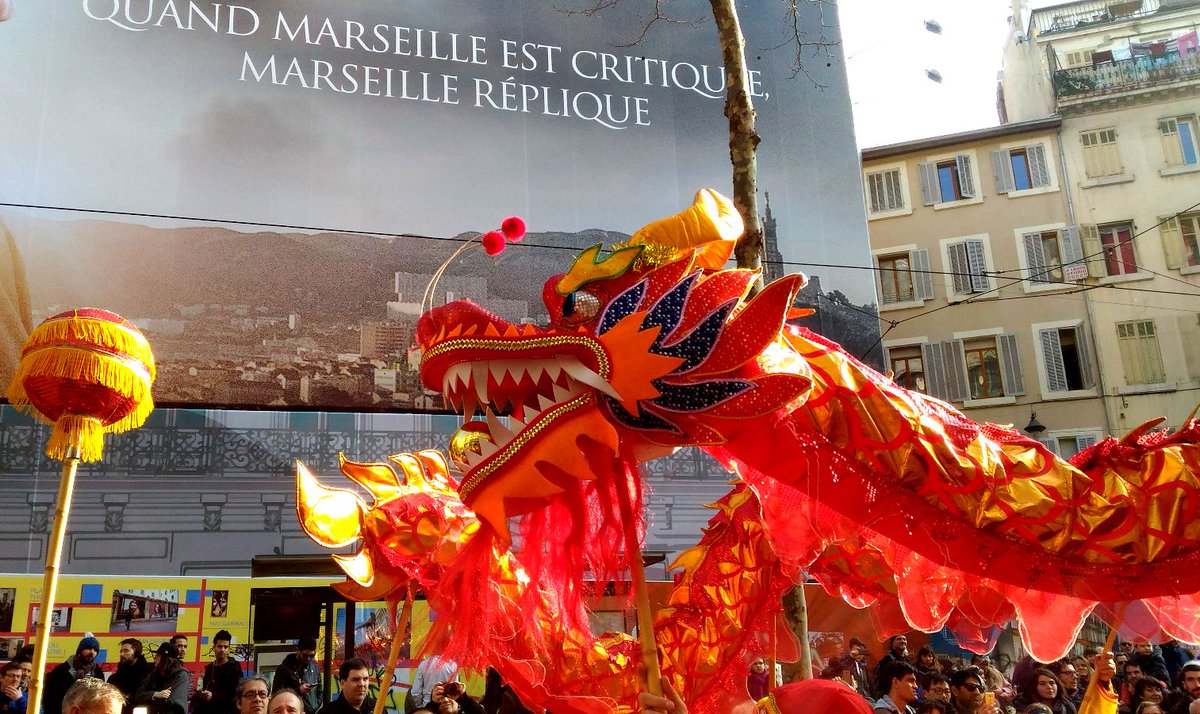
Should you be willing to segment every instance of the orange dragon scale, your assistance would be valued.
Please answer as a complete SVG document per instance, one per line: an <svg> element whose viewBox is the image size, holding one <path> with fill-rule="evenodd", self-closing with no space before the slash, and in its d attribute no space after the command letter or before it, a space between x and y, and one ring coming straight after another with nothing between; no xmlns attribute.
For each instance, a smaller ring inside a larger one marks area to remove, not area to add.
<svg viewBox="0 0 1200 714"><path fill-rule="evenodd" d="M1003 623L1017 619L1026 649L1045 662L1064 654L1089 613L1118 622L1126 635L1200 641L1200 425L1192 418L1174 433L1146 429L1099 443L1066 462L1010 427L975 423L944 402L899 387L828 340L788 323L803 276L787 276L749 298L755 272L722 268L742 225L728 200L708 189L682 215L652 224L606 256L592 249L542 290L552 320L545 327L513 326L467 300L432 308L418 322L422 381L470 419L453 439L449 464L434 452L393 456L390 465L343 465L343 472L372 494L372 505L345 491L324 486L298 465L300 520L313 540L333 548L359 542L359 553L341 559L351 591L395 600L411 582L422 588L439 615L432 641L467 665L495 665L528 705L563 712L635 711L640 649L625 635L595 636L587 629L582 574L614 575L629 565L614 504L626 497L642 498L640 464L686 446L701 447L737 475L699 543L675 563L683 571L655 630L664 674L685 697L692 712L727 713L749 703L743 682L748 659L765 653L782 595L803 569L853 606L874 608L886 630L950 628L967 648L990 651ZM511 550L513 523L521 529L521 552ZM781 655L794 654L795 642L784 641Z"/></svg>

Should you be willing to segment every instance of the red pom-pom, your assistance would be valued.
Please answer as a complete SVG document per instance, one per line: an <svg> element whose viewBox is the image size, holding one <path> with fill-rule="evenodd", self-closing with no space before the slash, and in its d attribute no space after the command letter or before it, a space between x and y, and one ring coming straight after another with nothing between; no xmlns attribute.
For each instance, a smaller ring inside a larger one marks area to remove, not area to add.
<svg viewBox="0 0 1200 714"><path fill-rule="evenodd" d="M526 230L526 224L520 217L512 216L507 218L502 222L501 231L506 239L513 242L519 241L525 236Z"/></svg>
<svg viewBox="0 0 1200 714"><path fill-rule="evenodd" d="M499 231L491 231L483 235L482 240L483 247L486 253L493 256L500 254L506 248L505 236Z"/></svg>

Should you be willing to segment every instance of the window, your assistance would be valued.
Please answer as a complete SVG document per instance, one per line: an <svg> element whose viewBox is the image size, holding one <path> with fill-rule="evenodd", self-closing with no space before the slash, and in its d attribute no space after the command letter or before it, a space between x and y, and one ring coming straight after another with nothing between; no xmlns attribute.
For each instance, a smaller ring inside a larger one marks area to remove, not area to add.
<svg viewBox="0 0 1200 714"><path fill-rule="evenodd" d="M947 283L947 290L950 297L986 292L993 288L991 278L987 275L989 262L984 237L972 237L964 239L950 239L942 242L944 264L950 267Z"/></svg>
<svg viewBox="0 0 1200 714"><path fill-rule="evenodd" d="M1117 334L1126 383L1131 385L1136 384L1153 384L1165 382L1165 373L1157 339L1156 328L1153 319L1116 323Z"/></svg>
<svg viewBox="0 0 1200 714"><path fill-rule="evenodd" d="M1065 227L1021 232L1021 245L1023 250L1027 279L1032 282L1047 285L1079 280L1088 277L1078 226Z"/></svg>
<svg viewBox="0 0 1200 714"><path fill-rule="evenodd" d="M868 210L871 215L885 214L897 211L905 211L908 207L906 183L902 173L902 166L866 173L864 184L866 189Z"/></svg>
<svg viewBox="0 0 1200 714"><path fill-rule="evenodd" d="M1086 175L1090 178L1118 175L1123 173L1123 167L1121 163L1116 142L1116 131L1112 128L1081 132Z"/></svg>
<svg viewBox="0 0 1200 714"><path fill-rule="evenodd" d="M972 337L922 345L922 355L929 394L947 401L967 401L1024 395L1023 376L1014 334L1007 333Z"/></svg>
<svg viewBox="0 0 1200 714"><path fill-rule="evenodd" d="M1162 239L1168 268L1181 269L1200 266L1200 213L1192 213L1167 218L1160 224L1160 235Z"/></svg>
<svg viewBox="0 0 1200 714"><path fill-rule="evenodd" d="M1040 350L1040 355L1045 378L1045 388L1048 393L1059 393L1090 389L1094 386L1090 352L1082 325L1054 326L1035 326L1035 332Z"/></svg>
<svg viewBox="0 0 1200 714"><path fill-rule="evenodd" d="M875 259L878 272L882 305L892 305L932 299L933 295L932 279L928 251L924 249L911 250L877 255Z"/></svg>
<svg viewBox="0 0 1200 714"><path fill-rule="evenodd" d="M926 386L922 348L918 345L899 347L891 347L887 349L889 367L893 375L893 379L896 384L908 389L925 392Z"/></svg>
<svg viewBox="0 0 1200 714"><path fill-rule="evenodd" d="M991 152L991 158L997 193L1002 194L1052 186L1051 172L1045 156L1045 150L1042 144L999 150Z"/></svg>
<svg viewBox="0 0 1200 714"><path fill-rule="evenodd" d="M1196 120L1194 116L1161 119L1158 124L1163 143L1166 165L1171 166L1194 166L1198 164L1197 145Z"/></svg>
<svg viewBox="0 0 1200 714"><path fill-rule="evenodd" d="M1117 224L1097 227L1106 271L1109 276L1137 274L1138 268L1134 250L1132 224Z"/></svg>
<svg viewBox="0 0 1200 714"><path fill-rule="evenodd" d="M1041 435L1037 440L1062 459L1069 459L1079 453L1095 444L1098 440L1098 432L1091 432L1082 434L1077 433Z"/></svg>
<svg viewBox="0 0 1200 714"><path fill-rule="evenodd" d="M922 198L924 205L931 205L954 202L975 197L974 180L971 155L963 154L939 161L923 163L918 166L921 180Z"/></svg>
<svg viewBox="0 0 1200 714"><path fill-rule="evenodd" d="M1082 51L1071 52L1067 53L1066 57L1065 68L1072 68L1086 66L1091 66L1093 62L1093 50L1080 50Z"/></svg>

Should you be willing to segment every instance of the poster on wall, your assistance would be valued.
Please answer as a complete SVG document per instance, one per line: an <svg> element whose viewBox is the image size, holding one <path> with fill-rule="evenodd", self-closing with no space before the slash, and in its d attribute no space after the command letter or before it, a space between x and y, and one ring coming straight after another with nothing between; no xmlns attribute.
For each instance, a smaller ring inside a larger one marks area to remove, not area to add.
<svg viewBox="0 0 1200 714"><path fill-rule="evenodd" d="M53 313L76 306L104 307L130 318L150 336L160 362L155 398L164 405L437 410L441 401L421 389L409 347L431 276L465 239L515 213L526 219L531 235L494 260L476 249L451 262L429 299L435 303L470 297L512 321L542 321L540 286L585 246L619 241L645 223L680 211L701 186L732 192L721 58L708 2L685 0L670 4L674 22L647 24L648 0L627 0L596 16L577 12L592 2L531 3L514 0L267 0L241 4L169 0L80 0L16 3L0 31L0 156L0 382L7 383L24 330ZM741 2L759 131L759 198L768 233L768 275L802 270L813 278L800 300L820 311L812 324L863 357L878 337L856 148L834 7L800 3L800 27L833 45L818 52L805 48L799 74L784 5L775 0Z"/></svg>

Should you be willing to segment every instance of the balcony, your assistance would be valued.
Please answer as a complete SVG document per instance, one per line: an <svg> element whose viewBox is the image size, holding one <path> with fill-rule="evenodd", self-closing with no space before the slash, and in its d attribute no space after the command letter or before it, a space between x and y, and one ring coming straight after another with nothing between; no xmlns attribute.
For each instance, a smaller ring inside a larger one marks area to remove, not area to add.
<svg viewBox="0 0 1200 714"><path fill-rule="evenodd" d="M1145 56L1100 63L1092 66L1080 67L1055 71L1052 77L1055 96L1061 106L1118 94L1183 85L1200 78L1200 54L1182 56L1176 51L1157 56Z"/></svg>

